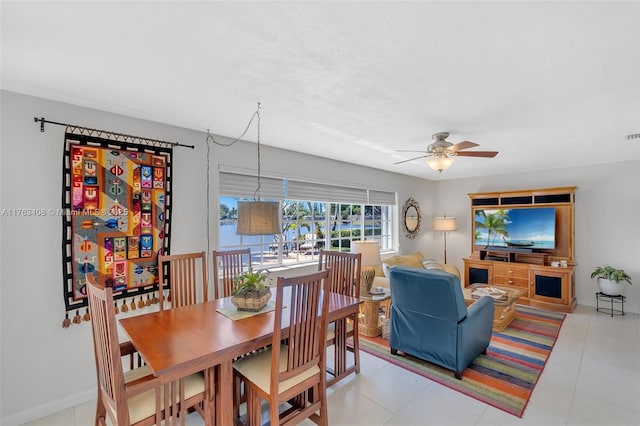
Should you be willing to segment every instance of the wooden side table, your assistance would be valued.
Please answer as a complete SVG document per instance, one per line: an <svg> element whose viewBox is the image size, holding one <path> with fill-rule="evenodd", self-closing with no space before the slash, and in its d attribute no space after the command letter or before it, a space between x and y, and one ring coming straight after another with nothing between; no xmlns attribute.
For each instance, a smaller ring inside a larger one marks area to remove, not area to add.
<svg viewBox="0 0 640 426"><path fill-rule="evenodd" d="M466 305L469 306L477 300L472 295L473 290L486 287L493 287L504 291L506 295L504 300L498 299L494 299L494 310L493 331L499 332L504 331L509 324L515 319L516 313L516 306L517 299L525 294L526 290L520 287L512 286L513 287L489 285L480 283L478 284L473 284L469 287L463 288L463 293Z"/></svg>
<svg viewBox="0 0 640 426"><path fill-rule="evenodd" d="M360 298L363 302L360 306L359 326L358 326L360 335L361 334L368 337L374 337L382 334L382 325L380 317L380 308L382 303L385 303L387 307L391 296L390 291L385 289L384 293L378 294L371 294L361 295ZM389 316L388 307L385 313L385 315Z"/></svg>

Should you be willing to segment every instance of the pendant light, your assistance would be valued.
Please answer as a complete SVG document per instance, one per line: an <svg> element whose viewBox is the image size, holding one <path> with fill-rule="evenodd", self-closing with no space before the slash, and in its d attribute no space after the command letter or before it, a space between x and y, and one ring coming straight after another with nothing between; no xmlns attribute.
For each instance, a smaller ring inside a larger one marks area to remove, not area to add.
<svg viewBox="0 0 640 426"><path fill-rule="evenodd" d="M282 233L281 222L280 202L262 201L260 198L261 176L260 139L260 103L258 103L258 108L256 112L258 129L257 136L257 174L258 184L254 194L254 201L238 201L237 213L238 217L236 235L272 235Z"/></svg>

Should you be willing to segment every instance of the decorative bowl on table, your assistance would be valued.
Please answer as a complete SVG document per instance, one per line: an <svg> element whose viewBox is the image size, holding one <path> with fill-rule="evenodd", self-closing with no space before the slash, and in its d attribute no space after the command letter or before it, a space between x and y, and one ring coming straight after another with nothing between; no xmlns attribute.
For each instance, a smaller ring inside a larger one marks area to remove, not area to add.
<svg viewBox="0 0 640 426"><path fill-rule="evenodd" d="M269 270L257 271L254 272L251 268L249 270L242 273L235 278L231 301L239 311L258 311L264 307L268 302L272 295L269 286L264 282L270 280Z"/></svg>
<svg viewBox="0 0 640 426"><path fill-rule="evenodd" d="M266 306L271 297L271 292L268 287L266 289L260 290L250 291L240 294L232 296L231 301L236 307L238 311L246 311L257 312Z"/></svg>

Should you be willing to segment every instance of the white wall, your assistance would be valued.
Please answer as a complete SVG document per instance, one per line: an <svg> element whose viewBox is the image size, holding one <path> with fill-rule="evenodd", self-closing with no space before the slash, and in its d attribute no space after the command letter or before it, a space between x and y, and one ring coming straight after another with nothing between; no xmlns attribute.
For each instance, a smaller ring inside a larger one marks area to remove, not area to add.
<svg viewBox="0 0 640 426"><path fill-rule="evenodd" d="M95 371L89 323L74 325L67 329L61 327L64 316L64 301L62 291L61 216L6 217L0 217L1 380L0 411L3 425L19 424L95 398ZM34 116L61 122L195 145L195 149L179 148L174 149L173 187L172 252L212 250L217 246L218 165L256 169L256 144L238 143L228 148L213 145L210 156L211 234L207 239L206 167L207 151L204 133L2 91L0 95L1 119L0 140L0 209L25 208L57 208L61 207L62 159L64 127L46 124L44 134L33 120ZM398 191L399 203L413 195L422 205L428 204L433 184L419 179L263 146L262 167L264 175L285 173L291 177L306 177L325 182L340 182L383 190ZM413 251L417 243L409 241L401 234L400 249ZM269 138L263 129L263 143ZM212 123L221 118L211 117Z"/></svg>
<svg viewBox="0 0 640 426"><path fill-rule="evenodd" d="M550 170L538 173L527 173L477 178L442 181L436 186L434 204L438 209L438 213L446 213L457 217L458 231L450 233L447 240L449 259L455 259L459 268L463 269L462 259L471 253L471 216L468 193L571 186L577 186L575 209L575 257L577 265L575 271L576 296L578 304L595 306L596 282L589 277L595 266L609 264L623 269L632 276L634 284L625 288L627 299L625 311L640 313L640 161L625 162L584 167L578 167Z"/></svg>

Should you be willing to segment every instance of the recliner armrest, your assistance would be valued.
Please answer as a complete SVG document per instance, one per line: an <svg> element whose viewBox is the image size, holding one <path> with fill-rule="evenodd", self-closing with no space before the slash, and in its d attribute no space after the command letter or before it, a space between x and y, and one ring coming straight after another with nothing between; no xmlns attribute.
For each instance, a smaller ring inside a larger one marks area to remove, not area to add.
<svg viewBox="0 0 640 426"><path fill-rule="evenodd" d="M478 300L474 302L474 303L467 307L467 319L470 319L480 317L486 315L485 311L490 311L490 317L493 322L493 315L494 303L493 299L489 296L483 296ZM490 304L490 308L486 306Z"/></svg>
<svg viewBox="0 0 640 426"><path fill-rule="evenodd" d="M491 338L494 313L494 300L489 296L483 296L467 308L467 315L458 325L460 328L463 340L473 336L476 338L483 336L487 341Z"/></svg>
<svg viewBox="0 0 640 426"><path fill-rule="evenodd" d="M475 340L479 338L489 341L491 337L492 331L494 312L494 300L489 296L483 296L467 308L467 316L459 322L458 326L461 332L461 337L463 341L471 337Z"/></svg>
<svg viewBox="0 0 640 426"><path fill-rule="evenodd" d="M458 323L458 338L457 357L463 368L469 365L477 356L481 352L485 350L489 345L491 340L494 312L494 300L489 296L484 296L467 308L467 317Z"/></svg>

